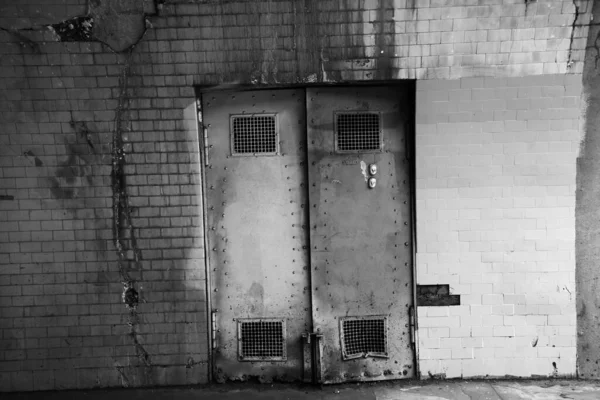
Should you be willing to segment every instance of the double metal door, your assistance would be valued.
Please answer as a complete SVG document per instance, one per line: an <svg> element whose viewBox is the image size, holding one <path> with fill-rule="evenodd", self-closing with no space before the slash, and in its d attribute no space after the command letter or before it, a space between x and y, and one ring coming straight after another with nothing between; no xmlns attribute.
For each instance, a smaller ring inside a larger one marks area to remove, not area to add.
<svg viewBox="0 0 600 400"><path fill-rule="evenodd" d="M203 95L201 125L205 130L205 157L207 232L213 318L213 370L216 381L257 379L261 382L303 380L331 383L349 381L409 378L415 375L410 323L413 300L410 189L406 126L411 117L412 92L401 87L361 87L357 88L327 88L208 93Z"/></svg>

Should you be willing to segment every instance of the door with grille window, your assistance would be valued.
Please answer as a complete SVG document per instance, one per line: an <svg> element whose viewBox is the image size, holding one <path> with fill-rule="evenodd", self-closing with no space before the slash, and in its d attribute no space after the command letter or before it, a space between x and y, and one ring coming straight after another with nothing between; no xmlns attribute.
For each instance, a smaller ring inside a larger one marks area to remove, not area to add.
<svg viewBox="0 0 600 400"><path fill-rule="evenodd" d="M301 333L310 330L310 298L307 255L306 170L305 101L304 90L266 90L256 91L207 93L202 96L203 125L205 133L207 234L213 316L213 372L216 380L301 380L303 371Z"/></svg>
<svg viewBox="0 0 600 400"><path fill-rule="evenodd" d="M202 124L205 130L207 235L213 317L213 372L216 380L306 380L313 368L312 378L324 383L409 378L415 376L409 314L412 304L412 256L410 188L405 126L411 118L414 88L395 87L323 88L207 93L202 96Z"/></svg>
<svg viewBox="0 0 600 400"><path fill-rule="evenodd" d="M406 128L411 117L414 91L401 87L307 88L307 114L312 300L313 329L322 335L322 365L320 379L326 383L407 378L415 377L415 371L411 335L410 314L413 303L411 207L407 137Z"/></svg>

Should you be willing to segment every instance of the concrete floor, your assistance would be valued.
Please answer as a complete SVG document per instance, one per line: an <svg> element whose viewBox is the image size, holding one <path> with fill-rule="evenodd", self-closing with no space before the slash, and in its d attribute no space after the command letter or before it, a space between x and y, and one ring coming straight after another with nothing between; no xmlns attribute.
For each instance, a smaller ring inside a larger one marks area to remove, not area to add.
<svg viewBox="0 0 600 400"><path fill-rule="evenodd" d="M137 389L84 390L76 391L13 393L2 393L0 397L4 400L31 399L36 400L80 399L89 400L102 400L108 398L112 400L161 399L186 400L198 399L207 400L231 400L235 399L262 400L302 400L309 399L332 400L420 400L453 399L500 400L527 399L543 400L556 399L600 399L600 381L565 380L503 381L488 380L482 381L460 380L405 381L389 383L363 384L350 384L320 387L299 385L267 384L263 385L253 384L231 384L190 387Z"/></svg>

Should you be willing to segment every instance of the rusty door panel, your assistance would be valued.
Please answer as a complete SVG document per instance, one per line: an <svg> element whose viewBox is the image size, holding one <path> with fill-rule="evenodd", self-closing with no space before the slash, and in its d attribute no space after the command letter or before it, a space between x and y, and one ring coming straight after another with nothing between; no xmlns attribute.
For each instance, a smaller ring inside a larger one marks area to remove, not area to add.
<svg viewBox="0 0 600 400"><path fill-rule="evenodd" d="M379 380L415 377L414 359L410 338L409 309L413 302L409 165L406 152L406 127L412 109L410 91L397 87L357 87L351 88L321 88L307 89L307 120L308 144L312 299L314 329L323 334L322 379L325 383L364 380ZM381 116L383 146L382 151L336 152L334 145L336 112L379 112ZM369 318L385 318L387 330L387 354L376 357L367 354L359 358L344 360L342 356L340 319L346 317ZM378 169L373 177L369 172L369 164L376 164ZM377 178L376 186L370 190L368 183L370 177Z"/></svg>
<svg viewBox="0 0 600 400"><path fill-rule="evenodd" d="M215 334L214 375L217 381L257 378L262 381L279 380L299 380L302 376L302 358L301 333L310 330L310 298L307 249L306 176L305 98L303 90L266 90L230 93L220 92L203 95L204 125L207 129L208 163L206 170L209 258L211 274L213 308L215 312ZM238 319L281 319L285 321L286 333L285 359L276 361L240 360L238 348ZM232 155L233 144L230 139L231 115L276 114L279 131L278 155Z"/></svg>

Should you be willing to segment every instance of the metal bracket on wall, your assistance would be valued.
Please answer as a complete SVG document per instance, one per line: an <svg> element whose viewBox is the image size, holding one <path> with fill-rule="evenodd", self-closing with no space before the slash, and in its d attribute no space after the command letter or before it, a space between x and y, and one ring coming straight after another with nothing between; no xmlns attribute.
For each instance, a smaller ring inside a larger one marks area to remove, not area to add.
<svg viewBox="0 0 600 400"><path fill-rule="evenodd" d="M207 340L209 348L208 353L208 381L212 381L213 377L214 359L214 355L212 349L215 332L214 325L216 322L213 317L212 312L212 300L210 295L206 295L206 310ZM208 222L206 201L202 200L202 213L204 256L205 288L205 293L210 293L212 287L210 269L210 255L208 251L209 245L207 233L207 223ZM198 141L202 141L199 146L205 146L205 139L200 137L200 130L204 126L203 119L202 100L199 95L196 100ZM201 184L200 186L202 199L206 199L207 188L206 187L206 164L204 159L200 161ZM200 158L203 150L199 147L198 149Z"/></svg>
<svg viewBox="0 0 600 400"><path fill-rule="evenodd" d="M316 384L322 382L321 375L322 367L321 369L322 339L323 335L320 333L314 333L306 332L302 334L303 342L303 382Z"/></svg>

